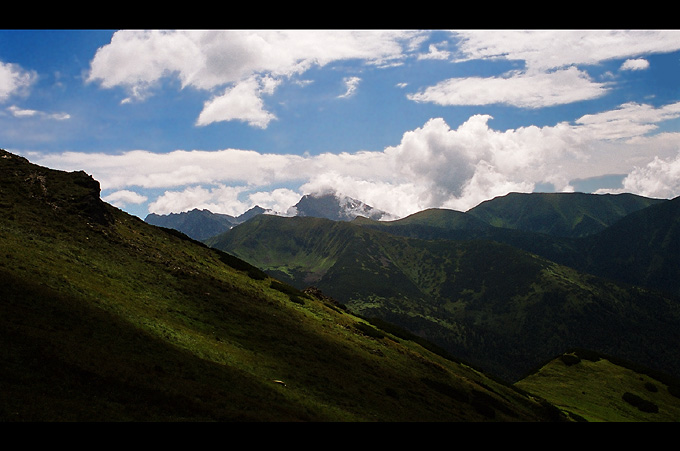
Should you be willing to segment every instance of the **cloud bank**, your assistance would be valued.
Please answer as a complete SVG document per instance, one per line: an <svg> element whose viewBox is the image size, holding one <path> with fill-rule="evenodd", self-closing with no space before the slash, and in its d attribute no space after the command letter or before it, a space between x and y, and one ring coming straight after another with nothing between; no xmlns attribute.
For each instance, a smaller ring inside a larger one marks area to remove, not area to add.
<svg viewBox="0 0 680 451"><path fill-rule="evenodd" d="M670 133L644 138L661 121L680 117L680 102L657 108L648 105L626 104L614 110L581 117L572 124L564 123L542 127L532 126L500 131L488 126L493 117L475 114L453 130L442 118L429 119L422 127L404 133L399 143L379 151L328 153L312 156L261 153L249 150L227 149L218 151L180 150L162 154L143 151L132 151L114 155L67 152L56 155L32 155L34 161L53 167L71 170L86 168L101 182L103 190L111 191L122 201L135 201L129 191L142 188L159 190L161 194L149 204L149 211L161 214L199 208L235 215L257 204L283 213L303 195L332 189L398 216L404 216L430 207L449 208L464 211L484 200L513 191L527 192L550 183L556 191L573 191L570 182L574 179L612 173L627 173L625 189L654 197L665 197L680 194L680 185L674 181L679 167L680 134ZM640 155L652 142L658 153L651 163L640 164ZM655 176L661 181L656 184L649 183Z"/></svg>
<svg viewBox="0 0 680 451"><path fill-rule="evenodd" d="M630 101L615 108L547 126L528 126L505 130L493 129L493 116L474 113L453 127L438 116L403 134L399 142L382 150L311 155L275 154L248 149L178 150L160 154L138 149L114 154L69 152L29 155L38 163L57 168L89 171L100 181L108 199L123 204L140 204L150 198L149 211L166 214L199 207L236 215L255 204L283 212L303 194L333 189L401 217L432 206L465 210L486 199L512 191L529 191L551 185L556 191L570 191L572 180L611 174L626 174L624 189L654 197L670 197L680 194L677 178L679 133L658 133L661 123L680 118L680 101L658 106ZM432 32L387 30L295 30L145 31L125 30L114 33L110 43L100 48L92 59L86 81L106 89L124 89L126 102L142 102L167 80L178 80L182 89L194 89L207 97L194 125L201 128L221 121L240 121L262 130L278 119L267 106L267 101L283 83L308 83L308 70L357 60L365 68L385 68L422 61L433 64L462 63L478 60L501 61L513 68L502 74L450 77L402 94L414 102L445 106L502 105L524 109L538 109L602 98L617 87L615 77L597 80L589 69L607 60L622 60L619 71L639 71L649 69L647 55L680 50L680 32L673 30L648 31L510 30L440 32L447 37L435 44L429 42ZM35 74L5 63L0 66L0 101L29 88ZM358 95L361 77L345 76L346 90L342 96Z"/></svg>

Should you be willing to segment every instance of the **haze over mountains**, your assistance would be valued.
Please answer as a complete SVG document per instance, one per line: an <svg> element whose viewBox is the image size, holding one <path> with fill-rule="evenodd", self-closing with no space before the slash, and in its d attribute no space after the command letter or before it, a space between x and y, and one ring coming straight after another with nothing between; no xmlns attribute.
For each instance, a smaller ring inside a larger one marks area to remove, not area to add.
<svg viewBox="0 0 680 451"><path fill-rule="evenodd" d="M564 221L582 233L579 223L605 224L601 231L577 237L493 226L469 212L429 210L392 222L358 216L353 220L258 214L203 243L173 229L151 225L100 200L99 183L82 171L67 173L41 167L0 149L0 347L0 420L14 421L680 421L679 345L680 305L677 294L679 202L617 196L597 198L598 206L618 213L599 214L578 208L568 200L537 196L560 212L583 211L581 220ZM637 283L623 282L595 273L608 270ZM513 207L495 216L521 211Z"/></svg>
<svg viewBox="0 0 680 451"><path fill-rule="evenodd" d="M194 209L190 211L181 213L173 213L166 215L160 215L152 213L146 216L145 221L150 224L175 229L180 231L197 240L203 240L211 237L230 229L234 226L246 221L256 215L265 213L268 211L258 206L255 206L237 217L225 214L213 213L208 210Z"/></svg>
<svg viewBox="0 0 680 451"><path fill-rule="evenodd" d="M182 232L195 239L202 240L212 237L248 220L259 214L277 214L258 206L255 206L237 217L196 209L186 212L161 215L152 213L146 216L145 221L151 224L175 229ZM390 214L370 206L358 200L345 196L332 193L325 193L317 195L304 195L299 202L290 208L283 216L318 217L341 221L349 221L359 217L364 217L376 220L383 220L393 218Z"/></svg>

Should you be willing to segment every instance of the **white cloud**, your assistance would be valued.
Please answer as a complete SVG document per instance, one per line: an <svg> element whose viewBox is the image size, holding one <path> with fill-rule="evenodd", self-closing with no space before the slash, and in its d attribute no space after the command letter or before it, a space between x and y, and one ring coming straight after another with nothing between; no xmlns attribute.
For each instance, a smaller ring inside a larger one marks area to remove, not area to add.
<svg viewBox="0 0 680 451"><path fill-rule="evenodd" d="M531 30L527 31L513 30L468 30L453 33L459 40L460 60L499 58L503 59L524 61L529 71L543 71L575 65L594 65L606 60L623 59L654 53L665 53L680 50L680 30Z"/></svg>
<svg viewBox="0 0 680 451"><path fill-rule="evenodd" d="M417 59L423 59L444 60L449 59L452 54L448 51L444 50L440 50L436 45L431 44L428 49L428 53L419 55Z"/></svg>
<svg viewBox="0 0 680 451"><path fill-rule="evenodd" d="M625 61L622 65L620 69L623 70L644 70L649 68L649 62L645 59L640 58L636 59L629 59Z"/></svg>
<svg viewBox="0 0 680 451"><path fill-rule="evenodd" d="M118 154L67 152L56 154L27 153L28 158L52 168L66 170L79 170L84 168L99 180L103 189L120 189L132 186L147 188L164 188L200 184L212 184L222 182L260 186L296 179L296 174L304 174L301 168L305 166L304 157L293 155L264 154L253 151L233 149L226 149L217 151L192 151L178 150L162 154L140 150L130 151Z"/></svg>
<svg viewBox="0 0 680 451"><path fill-rule="evenodd" d="M205 103L204 107L197 120L197 125L202 126L219 121L240 120L259 128L266 128L271 120L275 120L275 115L265 110L261 96L263 92L271 93L275 85L268 80L262 81L252 78L226 90L223 95L216 97Z"/></svg>
<svg viewBox="0 0 680 451"><path fill-rule="evenodd" d="M57 120L65 120L70 119L70 115L67 113L48 113L36 110L30 109L23 109L13 105L6 109L15 117L20 118L37 117L50 119Z"/></svg>
<svg viewBox="0 0 680 451"><path fill-rule="evenodd" d="M24 94L37 79L37 74L33 71L27 71L15 64L0 62L0 103L8 100L11 96Z"/></svg>
<svg viewBox="0 0 680 451"><path fill-rule="evenodd" d="M88 81L101 83L104 88L124 87L130 95L127 100L142 100L151 93L154 86L165 77L178 77L183 87L190 87L211 92L217 88L227 89L224 95L207 102L199 120L201 124L224 120L244 120L258 127L266 126L271 117L254 99L258 92L252 85L253 76L279 80L301 74L313 66L323 66L335 61L357 59L369 64L382 65L401 60L405 52L422 39L423 33L418 31L372 30L207 30L147 31L123 30L115 33L109 44L99 49L91 63ZM231 111L235 103L237 112Z"/></svg>
<svg viewBox="0 0 680 451"><path fill-rule="evenodd" d="M680 50L680 30L470 30L451 32L458 46L456 51L444 50L449 43L430 44L427 53L421 53L419 46L431 35L431 31L397 30L198 30L150 31L123 30L115 33L110 43L100 48L91 63L88 81L100 83L105 88L123 87L130 95L123 102L142 100L153 93L154 87L164 78L177 78L183 87L197 88L212 95L197 119L197 125L236 120L243 121L255 127L266 128L276 116L266 108L262 95L272 94L279 84L295 78L313 67L321 67L337 61L357 60L380 67L402 63L409 55L422 59L447 59L454 62L481 59L500 59L524 62L525 69L495 77L452 78L424 88L410 96L411 100L449 105L473 105L506 104L526 108L536 108L596 98L606 93L611 85L593 81L581 66L614 59L627 59L621 70L641 69L646 61L640 56ZM356 89L356 84L348 84L347 97Z"/></svg>
<svg viewBox="0 0 680 451"><path fill-rule="evenodd" d="M287 188L277 188L270 191L254 191L246 186L227 186L223 184L218 184L210 187L198 186L192 186L176 191L166 191L154 201L149 204L149 212L160 214L168 214L172 212L182 212L194 209L206 209L212 212L238 216L256 205L269 210L283 214L300 199L301 193Z"/></svg>
<svg viewBox="0 0 680 451"><path fill-rule="evenodd" d="M294 205L301 199L301 192L286 188L278 188L271 191L257 191L248 195L249 204L253 206L257 205L261 207L279 213L277 214L285 215L293 205Z"/></svg>
<svg viewBox="0 0 680 451"><path fill-rule="evenodd" d="M636 193L644 196L658 198L672 198L680 195L680 152L673 158L663 159L656 157L650 162L646 166L634 168L623 181L623 190Z"/></svg>
<svg viewBox="0 0 680 451"><path fill-rule="evenodd" d="M148 198L135 192L128 190L120 190L103 197L103 200L112 204L120 208L123 208L131 204L137 205L146 202Z"/></svg>
<svg viewBox="0 0 680 451"><path fill-rule="evenodd" d="M587 74L574 67L552 72L524 73L512 73L503 77L495 77L483 78L479 77L455 78L445 80L420 92L408 96L409 99L419 102L431 102L442 105L475 105L506 104L526 108L538 108L596 98L605 94L607 90L607 84L593 82Z"/></svg>
<svg viewBox="0 0 680 451"><path fill-rule="evenodd" d="M180 191L167 191L153 202L149 203L149 211L158 214L167 214L173 212L182 212L191 210L196 208L201 209L207 209L215 213L221 213L233 215L237 215L242 213L249 207L237 198L245 189L240 186L233 187L220 184L212 188L207 189L201 186L192 186Z"/></svg>
<svg viewBox="0 0 680 451"><path fill-rule="evenodd" d="M583 132L589 134L591 139L623 139L641 136L657 129L657 123L680 117L680 102L673 103L656 108L650 105L631 102L622 105L616 109L594 114L585 115L576 120L576 124L583 126Z"/></svg>
<svg viewBox="0 0 680 451"><path fill-rule="evenodd" d="M582 66L595 65L607 60L628 59L622 66L621 70L636 70L645 69L649 63L638 55L670 52L680 49L680 31L676 30L527 30L470 30L453 32L458 40L458 61L489 59L513 60L524 63L525 68L497 77L472 77L447 79L409 96L412 101L431 102L442 105L476 105L505 104L525 108L536 108L569 103L597 98L607 93L610 88L609 84L593 82ZM431 54L437 55L436 48L431 48Z"/></svg>
<svg viewBox="0 0 680 451"><path fill-rule="evenodd" d="M361 78L355 76L353 77L347 77L343 79L343 81L346 87L346 92L338 97L343 98L351 97L355 92L358 86L361 81Z"/></svg>
<svg viewBox="0 0 680 451"><path fill-rule="evenodd" d="M630 174L625 186L641 193L680 194L680 187L674 182L679 164L680 133L648 134L661 122L680 116L680 102L658 107L639 104L625 104L616 109L582 117L572 124L564 122L542 127L531 126L501 131L490 127L491 116L475 114L453 129L441 118L430 119L423 126L404 133L399 143L379 151L328 153L316 155L280 155L233 149L214 151L176 151L165 154L137 151L115 155L69 152L58 155L25 155L32 161L50 167L67 170L85 170L101 182L103 190L132 190L136 187L165 189L165 193L149 204L150 211L164 213L196 208L237 215L256 204L279 211L284 211L306 193L333 189L401 217L433 206L465 210L486 199L512 191L532 191L536 185L552 184L557 191L572 191L571 180L596 176L608 173ZM664 185L650 186L651 181L657 176Z"/></svg>

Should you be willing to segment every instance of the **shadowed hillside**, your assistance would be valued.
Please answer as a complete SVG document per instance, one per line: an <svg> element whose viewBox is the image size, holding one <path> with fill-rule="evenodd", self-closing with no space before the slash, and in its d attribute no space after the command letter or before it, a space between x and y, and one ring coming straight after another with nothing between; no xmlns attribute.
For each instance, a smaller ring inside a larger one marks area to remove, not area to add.
<svg viewBox="0 0 680 451"><path fill-rule="evenodd" d="M152 226L99 200L99 184L83 172L66 173L40 167L0 150L0 348L0 419L7 421L549 421L564 419L558 410L547 403L487 377L472 368L428 351L409 338L399 338L349 313L324 297L299 291L270 277L244 261L195 241L176 231Z"/></svg>

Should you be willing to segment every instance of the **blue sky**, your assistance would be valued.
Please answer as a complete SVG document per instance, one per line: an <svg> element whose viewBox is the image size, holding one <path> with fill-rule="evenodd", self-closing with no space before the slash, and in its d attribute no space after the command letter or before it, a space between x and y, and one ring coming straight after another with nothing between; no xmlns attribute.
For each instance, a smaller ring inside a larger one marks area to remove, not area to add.
<svg viewBox="0 0 680 451"><path fill-rule="evenodd" d="M680 34L677 30L301 30L0 30L0 147L57 170L84 170L101 182L103 199L143 219L150 212L164 214L199 208L236 215L257 204L285 215L303 194L334 190L401 217L426 208L449 208L464 211L484 200L513 191L631 192L651 197L670 198L680 195Z"/></svg>

